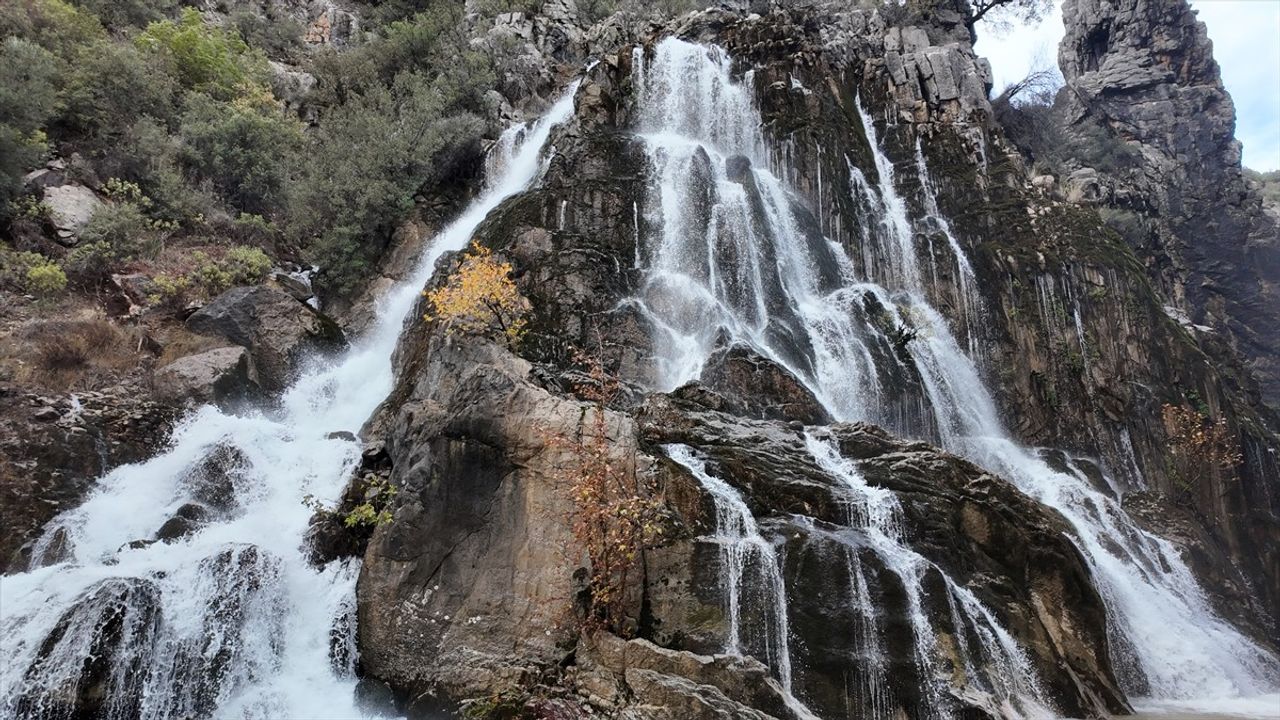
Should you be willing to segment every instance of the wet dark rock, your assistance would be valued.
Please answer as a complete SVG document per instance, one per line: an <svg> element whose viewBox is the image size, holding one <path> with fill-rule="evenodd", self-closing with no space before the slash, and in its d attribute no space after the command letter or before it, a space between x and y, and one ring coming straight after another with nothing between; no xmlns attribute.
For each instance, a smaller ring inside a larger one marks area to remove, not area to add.
<svg viewBox="0 0 1280 720"><path fill-rule="evenodd" d="M13 386L0 384L0 507L4 507L4 522L0 524L0 572L26 569L32 547L44 524L58 513L77 506L99 477L118 465L147 459L165 443L176 414L172 408L151 399L144 388L124 384L105 391L82 392L72 396L44 397L25 392ZM51 409L57 417L38 421L34 415Z"/></svg>
<svg viewBox="0 0 1280 720"><path fill-rule="evenodd" d="M15 703L19 717L45 718L140 717L142 688L150 668L151 655L161 621L159 588L149 580L112 578L96 583L63 615L43 643L32 666L25 669L26 689Z"/></svg>
<svg viewBox="0 0 1280 720"><path fill-rule="evenodd" d="M204 506L194 503L186 503L179 508L172 517L165 522L157 531L154 537L157 541L171 542L182 538L196 531L207 523L209 516L209 512Z"/></svg>
<svg viewBox="0 0 1280 720"><path fill-rule="evenodd" d="M751 172L751 166L750 159L744 156L738 155L728 157L725 163L726 176L728 180L733 182L744 183Z"/></svg>
<svg viewBox="0 0 1280 720"><path fill-rule="evenodd" d="M187 321L187 326L197 333L221 337L248 350L259 375L259 381L265 391L278 391L285 387L305 357L311 353L337 350L346 342L341 329L328 317L279 289L268 286L234 287L195 312Z"/></svg>
<svg viewBox="0 0 1280 720"><path fill-rule="evenodd" d="M1027 648L1052 698L1061 710L1071 715L1126 707L1107 657L1106 612L1083 559L1067 538L1064 520L1028 499L1006 481L926 444L900 441L872 425L834 425L829 433L844 455L854 460L870 485L890 488L901 502L911 547L991 607L1006 628ZM798 589L789 595L794 664L808 669L798 680L811 703L835 715L848 696L849 657L856 657L859 620L850 563L856 557L870 580L886 638L913 636L901 583L847 526L849 510L837 480L816 465L801 436L774 423L761 423L703 409L687 401L654 396L637 413L641 436L653 443L684 443L705 454L715 475L737 487L776 543L785 544L783 573ZM916 676L914 650L910 644L887 648L896 703L909 711L921 701L924 679ZM662 623L664 611L681 615L680 598L662 597L670 590L655 586L650 601L655 623ZM924 608L935 628L951 626L951 608L944 602ZM944 584L930 594L936 599L947 596ZM944 582L940 574L925 584Z"/></svg>
<svg viewBox="0 0 1280 720"><path fill-rule="evenodd" d="M70 537L68 530L64 527L57 527L43 552L38 556L32 556L30 564L31 569L53 565L71 559L74 553L74 544Z"/></svg>
<svg viewBox="0 0 1280 720"><path fill-rule="evenodd" d="M742 345L735 345L714 353L706 363L701 378L703 385L727 398L726 410L746 417L800 422L809 425L830 423L832 419L822 405L793 373Z"/></svg>
<svg viewBox="0 0 1280 720"><path fill-rule="evenodd" d="M277 272L272 275L272 281L292 297L302 302L306 302L314 297L314 292L309 283L294 276L286 273Z"/></svg>
<svg viewBox="0 0 1280 720"><path fill-rule="evenodd" d="M171 700L173 713L179 716L208 717L217 707L220 699L233 694L257 677L276 670L283 640L286 607L280 586L281 568L279 559L252 545L232 545L203 560L200 566L202 580L211 584L201 616L201 631L198 637L181 645L177 650L174 672L175 694Z"/></svg>
<svg viewBox="0 0 1280 720"><path fill-rule="evenodd" d="M201 461L185 472L181 482L191 498L216 511L225 512L234 509L237 503L237 488L245 488L250 481L252 466L247 457L242 451L232 445L222 444L211 449Z"/></svg>
<svg viewBox="0 0 1280 720"><path fill-rule="evenodd" d="M357 684L355 690L355 702L358 709L363 713L376 717L395 717L399 716L395 694L393 690L384 683L367 678L362 678Z"/></svg>

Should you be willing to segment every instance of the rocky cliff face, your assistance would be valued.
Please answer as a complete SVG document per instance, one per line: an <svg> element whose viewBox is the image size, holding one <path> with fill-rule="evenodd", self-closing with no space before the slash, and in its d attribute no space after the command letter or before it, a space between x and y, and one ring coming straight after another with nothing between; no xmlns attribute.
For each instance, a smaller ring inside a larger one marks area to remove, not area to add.
<svg viewBox="0 0 1280 720"><path fill-rule="evenodd" d="M1280 231L1273 217L1262 212L1260 199L1248 190L1241 174L1239 143L1234 138L1235 112L1231 97L1225 92L1205 28L1185 2L1162 1L1109 4L1086 0L1063 5L1068 32L1060 49L1060 61L1068 86L1063 98L1072 124L1100 125L1131 147L1133 163L1104 178L1097 201L1150 217L1153 227L1133 239L1152 276L1173 306L1196 324L1211 327L1243 357L1259 379L1263 398L1276 408L1277 350L1280 345L1280 322L1275 311L1280 270Z"/></svg>
<svg viewBox="0 0 1280 720"><path fill-rule="evenodd" d="M1276 313L1280 263L1280 227L1241 178L1240 145L1234 138L1235 108L1223 85L1205 28L1185 1L1101 3L1084 0L1064 3L1065 36L1058 57L1067 85L1059 97L1060 110L1073 136L1098 128L1119 143L1126 161L1098 173L1080 169L1071 177L1083 177L1081 201L1103 208L1142 264L1164 313L1177 321L1186 337L1209 359L1220 379L1191 381L1184 366L1153 374L1154 384L1202 400L1213 413L1237 415L1246 455L1234 478L1207 482L1194 503L1203 523L1241 567L1249 568L1251 582L1274 609L1279 596L1275 583L1277 558L1264 549L1276 543L1265 526L1272 523L1249 509L1264 506L1266 518L1276 514L1275 419L1276 360L1280 346L1280 313ZM1166 492L1173 492L1152 452L1139 450L1148 479ZM1253 562L1254 547L1261 548L1262 561Z"/></svg>
<svg viewBox="0 0 1280 720"><path fill-rule="evenodd" d="M1136 662L1118 640L1089 564L1064 537L1064 518L1027 498L1009 482L937 449L949 432L924 407L930 376L892 357L911 347L902 327L884 329L885 342L868 344L887 400L877 422L909 443L870 425L837 425L814 436L804 425L827 423L832 412L804 384L806 349L796 346L785 367L744 348L720 343L694 384L647 396L661 370L661 336L644 304L644 237L659 232L668 210L651 206L654 163L638 133L646 68L660 38L670 35L723 46L760 112L775 174L789 182L798 231L818 257L827 237L873 278L885 271L886 185L897 190L934 260L924 292L975 354L1019 440L1058 447L1047 462L1083 477L1178 543L1211 589L1218 611L1265 639L1279 591L1273 535L1278 509L1275 424L1253 397L1247 373L1222 360L1221 340L1181 326L1164 308L1175 294L1093 210L1035 189L989 117L989 68L973 54L965 29L946 12L889 28L877 13L776 9L762 16L706 10L623 41L591 68L577 94L575 116L552 136L556 151L537 187L504 203L477 232L477 240L509 260L535 313L517 357L500 345L461 343L430 324L413 326L397 353L398 387L365 432L401 490L392 524L373 533L358 586L363 670L418 703L486 697L575 717L586 709L626 717L833 717L849 712L1000 716L1002 702L1036 702L1071 716L1123 710ZM667 541L647 551L625 590L628 622L593 641L578 633L589 563L572 536L571 456L547 438L578 432L596 410L575 396L574 348L584 348L632 385L606 414L611 457L660 499L674 526ZM1191 395L1228 420L1246 448L1242 466L1215 471L1190 490L1189 510L1159 499L1178 492L1159 409ZM893 549L921 571L904 574L848 515L844 463L852 463L868 485L896 496L907 535ZM770 552L744 564L756 598L739 597L718 547L717 480L742 500ZM768 202L744 156L724 159L723 177L742 186L757 214ZM702 154L690 166L690 192L713 192L719 161ZM873 326L890 312L870 295L855 312ZM715 655L741 639L746 661ZM925 642L942 660L925 664L915 642ZM1231 141L1208 131L1197 136L1228 151ZM1009 678L1034 678L1035 689L1009 686ZM1185 149L1168 157L1168 168L1190 159ZM1161 208L1196 205L1162 196Z"/></svg>
<svg viewBox="0 0 1280 720"><path fill-rule="evenodd" d="M1268 370L1267 280L1262 226L1239 182L1228 111L1201 29L1179 2L1069 3L1064 60L1076 122L1101 122L1139 149L1133 173L1072 175L1081 191L1058 196L1035 184L991 117L989 69L951 3L912 3L891 23L880 10L837 7L722 7L654 23L623 12L588 28L569 0L552 0L540 14L505 13L472 45L501 57L497 106L505 117L530 117L573 78L573 113L551 131L536 181L496 205L470 238L506 262L531 311L526 334L515 344L452 332L401 291L387 299L411 318L384 373L398 327L378 325L333 368L304 361L344 344L332 322L275 288L232 289L188 321L216 347L167 372L175 399L270 393L306 373L275 419L206 413L210 437L178 437L179 455L144 480L171 494L175 511L149 512L100 558L73 557L101 575L64 602L48 631L16 645L31 663L9 705L32 716L100 715L107 696L116 718L142 711L145 685L167 714L216 715L235 694L248 716L315 704L260 680L301 656L326 703L354 683L358 712L485 717L716 719L1097 717L1129 711L1133 695L1191 696L1204 676L1248 695L1276 684L1273 619L1280 602L1278 426L1251 373ZM109 466L149 455L172 411L111 397L72 401L22 396L0 419L11 435L0 485L38 499L0 539L0 560L24 567L38 528ZM610 613L593 605L593 555L580 538L582 439L600 433L593 462L608 466L655 530L618 576ZM1186 478L1161 415L1164 405L1192 405L1225 422L1242 462ZM455 188L400 231L375 292L424 274L412 261L464 191ZM103 568L186 537L195 551L180 574L149 564L137 578ZM309 42L343 44L360 26L331 3L306 2ZM339 518L391 485L390 521L352 531ZM1142 212L1154 228L1142 243L1111 229L1094 205ZM360 464L333 514L300 507L296 495L344 480ZM158 620L171 597L202 600L184 629ZM386 386L392 391L355 439L347 406L367 415ZM64 561L57 536L39 544L38 564ZM443 255L432 283L438 288L460 259ZM600 369L620 385L599 402ZM200 586L207 595L180 595L176 583ZM348 316L361 327L373 313L357 307Z"/></svg>
<svg viewBox="0 0 1280 720"><path fill-rule="evenodd" d="M1104 178L1095 201L1149 217L1153 226L1132 239L1158 285L1174 308L1198 325L1209 326L1238 352L1257 376L1265 402L1277 407L1275 359L1280 342L1280 322L1275 311L1280 264L1280 231L1274 217L1262 211L1260 198L1248 190L1241 174L1239 143L1234 139L1235 107L1224 89L1205 29L1185 2L1100 3L1087 1L1064 4L1064 17L1068 30L1060 51L1060 61L1068 86L1063 98L1069 121L1076 126L1100 125L1129 146L1133 162Z"/></svg>

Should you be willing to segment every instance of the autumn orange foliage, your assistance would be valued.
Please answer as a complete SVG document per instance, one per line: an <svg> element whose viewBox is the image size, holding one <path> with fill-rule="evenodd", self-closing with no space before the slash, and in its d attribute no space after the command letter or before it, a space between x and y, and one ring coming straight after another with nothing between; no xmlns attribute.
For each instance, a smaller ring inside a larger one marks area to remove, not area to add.
<svg viewBox="0 0 1280 720"><path fill-rule="evenodd" d="M430 309L423 319L444 321L448 334L497 335L513 346L522 337L527 322L528 302L521 294L511 278L511 263L496 261L488 248L473 242L457 271L449 277L444 286L423 292L430 305Z"/></svg>
<svg viewBox="0 0 1280 720"><path fill-rule="evenodd" d="M667 516L662 498L638 478L633 462L615 456L608 435L606 408L619 392L620 383L606 372L597 359L577 351L575 361L587 368L586 378L575 385L576 394L591 403L574 438L553 437L548 444L568 447L576 460L568 470L574 504L572 512L574 538L586 552L590 561L589 606L585 624L588 630L607 629L622 635L630 634L626 619L626 591L631 574L639 563L641 552L657 545L666 533Z"/></svg>
<svg viewBox="0 0 1280 720"><path fill-rule="evenodd" d="M1224 418L1212 420L1202 413L1189 407L1166 404L1162 408L1162 418L1169 441L1171 463L1170 468L1173 479L1184 496L1191 493L1200 479L1220 469L1231 469L1243 460L1237 440Z"/></svg>

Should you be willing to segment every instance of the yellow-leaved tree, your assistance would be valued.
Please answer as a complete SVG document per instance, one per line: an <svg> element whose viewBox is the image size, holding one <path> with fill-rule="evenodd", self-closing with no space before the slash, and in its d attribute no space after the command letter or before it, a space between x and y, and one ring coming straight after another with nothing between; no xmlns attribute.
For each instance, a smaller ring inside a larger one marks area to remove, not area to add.
<svg viewBox="0 0 1280 720"><path fill-rule="evenodd" d="M509 263L496 260L489 249L473 242L457 271L451 275L442 287L422 292L431 306L423 319L443 321L449 334L458 333L501 337L510 347L519 340L525 329L529 303L519 291L511 277L512 268Z"/></svg>

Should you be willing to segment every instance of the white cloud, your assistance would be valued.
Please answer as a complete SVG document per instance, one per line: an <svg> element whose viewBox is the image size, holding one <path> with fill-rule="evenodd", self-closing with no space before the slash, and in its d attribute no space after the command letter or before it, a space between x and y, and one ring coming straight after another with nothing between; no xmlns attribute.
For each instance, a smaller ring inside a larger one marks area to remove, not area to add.
<svg viewBox="0 0 1280 720"><path fill-rule="evenodd" d="M1280 0L1191 0L1214 43L1214 55L1221 68L1224 82L1234 101L1237 113L1237 137L1244 145L1244 165L1261 170L1280 169ZM1036 26L1017 27L1002 34L994 34L980 26L976 50L990 59L995 77L996 91L1038 69L1056 67L1057 47L1064 31L1059 7L1055 4L1052 14Z"/></svg>

